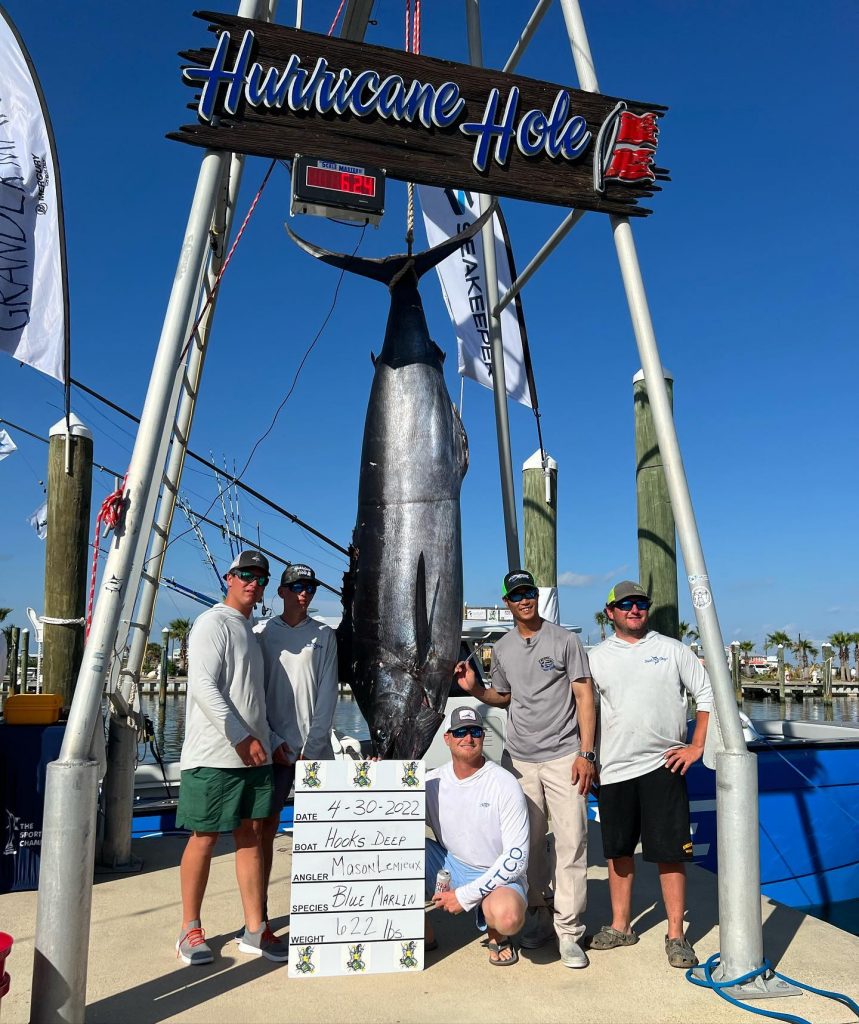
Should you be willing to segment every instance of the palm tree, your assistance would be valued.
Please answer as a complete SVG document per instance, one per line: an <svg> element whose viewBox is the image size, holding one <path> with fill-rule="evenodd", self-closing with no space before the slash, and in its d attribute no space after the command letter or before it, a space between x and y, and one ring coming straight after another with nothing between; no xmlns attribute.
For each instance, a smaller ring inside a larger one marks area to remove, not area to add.
<svg viewBox="0 0 859 1024"><path fill-rule="evenodd" d="M607 614L604 609L595 613L594 618L600 629L601 640L606 640L606 628L610 621Z"/></svg>
<svg viewBox="0 0 859 1024"><path fill-rule="evenodd" d="M832 634L828 639L829 643L838 650L840 665L840 680L845 683L848 679L849 647L851 642L853 642L855 634L840 631Z"/></svg>
<svg viewBox="0 0 859 1024"><path fill-rule="evenodd" d="M678 627L679 639L682 643L686 638L691 642L697 642L699 639L699 635L696 629L687 622L681 620Z"/></svg>
<svg viewBox="0 0 859 1024"><path fill-rule="evenodd" d="M0 607L0 622L3 622L12 610L12 608Z"/></svg>
<svg viewBox="0 0 859 1024"><path fill-rule="evenodd" d="M809 658L816 658L819 652L817 648L808 640L798 636L797 640L792 646L792 650L796 654L800 670L800 675L802 678L806 677L809 665Z"/></svg>
<svg viewBox="0 0 859 1024"><path fill-rule="evenodd" d="M781 644L785 651L792 650L793 646L793 642L789 635L783 631L776 631L767 635L765 642L765 649L772 647L776 648Z"/></svg>
<svg viewBox="0 0 859 1024"><path fill-rule="evenodd" d="M186 618L178 618L171 621L168 625L171 635L180 641L180 647L179 660L183 674L187 674L187 648L188 638L192 624L190 620Z"/></svg>
<svg viewBox="0 0 859 1024"><path fill-rule="evenodd" d="M741 651L747 660L754 650L754 642L749 640L745 640L740 642L739 646Z"/></svg>

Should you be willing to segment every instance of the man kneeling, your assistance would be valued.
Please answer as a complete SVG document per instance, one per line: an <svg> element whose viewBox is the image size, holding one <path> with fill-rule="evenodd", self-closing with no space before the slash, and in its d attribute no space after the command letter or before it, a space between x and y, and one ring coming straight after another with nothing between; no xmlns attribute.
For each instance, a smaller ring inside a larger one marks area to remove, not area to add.
<svg viewBox="0 0 859 1024"><path fill-rule="evenodd" d="M443 736L452 756L450 762L426 774L426 816L437 841L426 841L426 888L435 906L455 915L474 908L478 930L487 931L491 965L510 966L518 962L518 954L509 937L522 929L527 905L527 871L529 840L528 812L524 795L515 777L483 755L484 726L479 711L469 706L453 710ZM443 869L450 873L450 891L435 892L437 874ZM438 948L431 926L427 925L426 951Z"/></svg>

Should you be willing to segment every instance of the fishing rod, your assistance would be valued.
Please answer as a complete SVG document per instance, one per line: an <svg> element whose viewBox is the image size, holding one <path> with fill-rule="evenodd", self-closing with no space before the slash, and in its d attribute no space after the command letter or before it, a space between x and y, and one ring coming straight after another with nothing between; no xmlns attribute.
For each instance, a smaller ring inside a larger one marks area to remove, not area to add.
<svg viewBox="0 0 859 1024"><path fill-rule="evenodd" d="M349 558L349 550L314 528L309 524L242 481L234 477L227 479L227 483L234 484L239 488L287 518L292 522L332 547L345 556ZM72 378L71 383L79 389L95 398L138 425L141 419L76 379ZM187 456L204 466L211 472L218 472L211 462L193 451L187 447L186 452Z"/></svg>
<svg viewBox="0 0 859 1024"><path fill-rule="evenodd" d="M233 533L235 539L250 547L255 548L284 566L293 564L292 560L286 559L263 547L258 543L237 533ZM0 424L4 423L43 443L48 444L49 440L5 418L0 417ZM198 521L207 523L217 529L223 535L226 529L223 524L198 513L189 507L189 511ZM123 475L114 470L94 462L93 467L120 479ZM319 579L320 585L337 596L342 597L341 591Z"/></svg>

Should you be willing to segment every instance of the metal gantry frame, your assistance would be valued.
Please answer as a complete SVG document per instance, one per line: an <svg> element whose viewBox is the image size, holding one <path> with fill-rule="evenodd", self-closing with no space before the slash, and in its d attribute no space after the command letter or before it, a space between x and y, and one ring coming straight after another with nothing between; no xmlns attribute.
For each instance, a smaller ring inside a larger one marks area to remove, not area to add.
<svg viewBox="0 0 859 1024"><path fill-rule="evenodd" d="M154 599L158 545L145 557L151 535L164 545L181 473L211 318L187 352L185 347L208 260L210 229L224 220L224 187L230 162L241 159L224 152L205 151L127 477L124 518L107 559L59 760L48 765L31 1005L32 1020L76 1024L84 1020L99 768L90 755L92 740L101 719L101 702L123 621L129 625L146 562L148 571L141 604ZM724 653L722 636L682 461L629 219L612 215L611 224L698 625L713 683L716 711L710 732L720 740L716 754L721 959L720 978L740 977L763 965L760 899L756 759L746 749ZM502 309L527 283L583 214L571 211L505 295L499 298L492 224L484 229L495 405L508 563L513 567L520 560L499 317ZM578 0L559 0L581 89L598 92L597 77ZM511 71L525 51L552 0L538 0L503 70ZM373 0L348 0L342 36L363 39ZM482 66L479 0L465 0L471 63ZM271 21L277 0L241 0L238 16ZM761 977L734 990L744 997L787 994ZM165 484L162 512L153 535L155 504L162 480ZM138 627L135 638L145 644L147 630ZM302 3L298 0L296 22L300 28ZM481 212L490 198L481 196Z"/></svg>

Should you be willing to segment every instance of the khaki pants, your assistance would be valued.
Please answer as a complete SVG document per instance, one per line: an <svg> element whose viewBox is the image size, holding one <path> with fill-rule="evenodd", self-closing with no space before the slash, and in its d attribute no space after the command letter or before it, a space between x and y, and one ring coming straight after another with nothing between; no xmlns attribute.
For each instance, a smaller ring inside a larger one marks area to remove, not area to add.
<svg viewBox="0 0 859 1024"><path fill-rule="evenodd" d="M542 905L550 870L546 838L549 816L551 817L555 851L554 876L551 880L554 893L554 924L558 938L568 935L578 942L585 933L584 915L587 895L587 801L571 783L572 765L575 755L544 762L528 762L511 759L513 773L518 779L526 798L529 814L530 840L528 873L529 905Z"/></svg>

